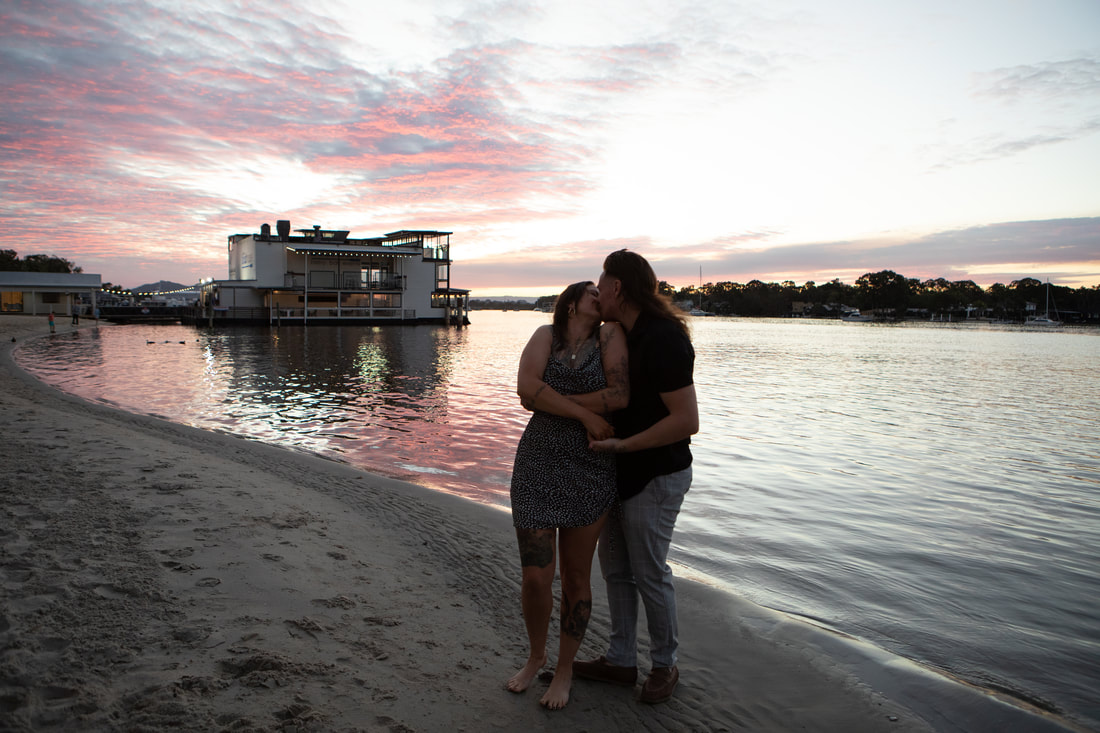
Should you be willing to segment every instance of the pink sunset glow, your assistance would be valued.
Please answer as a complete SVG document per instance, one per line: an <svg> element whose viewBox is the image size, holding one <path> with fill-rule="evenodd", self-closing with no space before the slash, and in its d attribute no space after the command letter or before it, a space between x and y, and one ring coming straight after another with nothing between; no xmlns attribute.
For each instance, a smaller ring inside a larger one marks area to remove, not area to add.
<svg viewBox="0 0 1100 733"><path fill-rule="evenodd" d="M4 163L2 249L66 257L87 271L127 287L162 279L185 283L226 275L225 238L283 219L371 236L409 227L453 231L454 284L482 295L549 293L567 282L595 277L606 252L626 246L645 253L672 284L712 281L853 280L864 272L890 268L915 278L972 279L981 284L1039 276L1067 286L1100 283L1100 55L1098 6L1066 0L1013 4L900 3L886 16L872 3L700 3L663 10L613 3L548 8L530 5L332 3L322 12L290 1L251 6L166 2L111 3L65 0L57 3L13 2L0 11L0 55L6 100L0 115L0 149Z"/></svg>

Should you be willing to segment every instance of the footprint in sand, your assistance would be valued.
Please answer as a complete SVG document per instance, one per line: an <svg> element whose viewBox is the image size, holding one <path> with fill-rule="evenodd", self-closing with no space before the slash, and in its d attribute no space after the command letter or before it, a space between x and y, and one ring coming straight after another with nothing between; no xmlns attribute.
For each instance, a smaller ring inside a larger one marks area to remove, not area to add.
<svg viewBox="0 0 1100 733"><path fill-rule="evenodd" d="M310 603L330 608L335 608L350 609L357 606L357 602L345 596L341 595L330 598L318 599L313 599Z"/></svg>
<svg viewBox="0 0 1100 733"><path fill-rule="evenodd" d="M42 699L49 703L56 703L75 698L79 693L78 689L62 686L51 685L39 688L38 692Z"/></svg>
<svg viewBox="0 0 1100 733"><path fill-rule="evenodd" d="M369 624L390 627L394 627L401 624L401 620L390 617L367 616L369 617L364 617L364 621Z"/></svg>
<svg viewBox="0 0 1100 733"><path fill-rule="evenodd" d="M184 627L175 629L172 633L173 638L181 642L192 644L202 641L208 638L212 633L211 629L202 627Z"/></svg>
<svg viewBox="0 0 1100 733"><path fill-rule="evenodd" d="M300 619L290 619L283 621L287 626L301 631L309 635L315 639L317 634L325 632L327 629L320 623L314 619L308 617L304 617Z"/></svg>
<svg viewBox="0 0 1100 733"><path fill-rule="evenodd" d="M163 561L159 564L164 568L179 572L191 572L200 568L199 566L188 563L183 563L169 560L171 561Z"/></svg>
<svg viewBox="0 0 1100 733"><path fill-rule="evenodd" d="M46 652L55 652L62 651L70 646L72 642L68 639L56 637L41 637L38 641L38 646L41 651Z"/></svg>
<svg viewBox="0 0 1100 733"><path fill-rule="evenodd" d="M139 597L139 593L135 589L112 584L103 584L96 586L93 590L94 593L102 598L115 600Z"/></svg>

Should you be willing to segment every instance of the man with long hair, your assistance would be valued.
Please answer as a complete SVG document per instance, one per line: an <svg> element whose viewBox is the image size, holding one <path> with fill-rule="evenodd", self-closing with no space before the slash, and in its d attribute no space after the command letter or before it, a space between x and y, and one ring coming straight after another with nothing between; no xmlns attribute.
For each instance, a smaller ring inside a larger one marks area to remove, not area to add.
<svg viewBox="0 0 1100 733"><path fill-rule="evenodd" d="M671 698L678 681L676 603L672 572L666 562L675 522L691 480L690 436L699 431L698 407L693 380L694 353L684 314L658 291L658 282L650 264L639 254L623 249L606 257L598 286L601 316L606 320L619 322L627 332L630 395L627 407L614 415L616 437L589 441L593 450L616 453L618 508L612 510L599 539L599 558L607 589L612 628L608 652L594 661L573 663L574 674L578 677L633 686L637 678L637 632L639 596L644 604L650 640L651 670L639 698L644 703L661 703Z"/></svg>

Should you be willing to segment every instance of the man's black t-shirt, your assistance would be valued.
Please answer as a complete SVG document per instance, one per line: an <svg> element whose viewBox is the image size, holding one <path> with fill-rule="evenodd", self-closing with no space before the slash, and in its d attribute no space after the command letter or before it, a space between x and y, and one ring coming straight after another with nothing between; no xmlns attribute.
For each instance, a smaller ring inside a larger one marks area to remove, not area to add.
<svg viewBox="0 0 1100 733"><path fill-rule="evenodd" d="M676 391L693 384L694 350L689 338L675 321L641 314L627 335L630 396L628 406L614 415L617 438L625 438L643 431L667 416L669 412L659 394ZM645 450L617 455L617 485L620 498L627 499L639 493L653 478L682 470L691 465L690 437L672 444Z"/></svg>

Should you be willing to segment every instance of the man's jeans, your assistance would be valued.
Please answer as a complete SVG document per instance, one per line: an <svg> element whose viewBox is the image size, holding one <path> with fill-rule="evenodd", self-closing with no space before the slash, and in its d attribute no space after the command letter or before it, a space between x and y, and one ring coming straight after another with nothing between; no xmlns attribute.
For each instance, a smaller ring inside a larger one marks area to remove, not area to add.
<svg viewBox="0 0 1100 733"><path fill-rule="evenodd" d="M677 638L676 603L672 572L666 561L677 516L691 482L693 469L689 468L653 479L640 494L621 502L621 506L612 509L599 541L599 555L602 573L606 582L612 629L607 659L611 664L630 667L637 666L638 596L644 604L650 640L650 656L653 667L670 667L676 664Z"/></svg>

